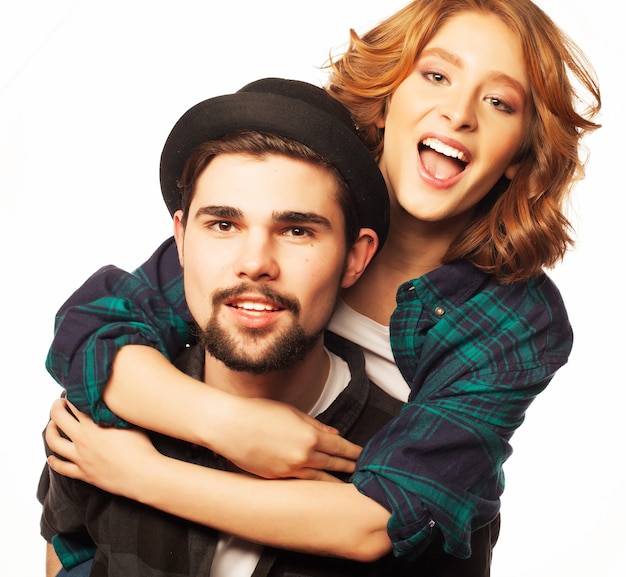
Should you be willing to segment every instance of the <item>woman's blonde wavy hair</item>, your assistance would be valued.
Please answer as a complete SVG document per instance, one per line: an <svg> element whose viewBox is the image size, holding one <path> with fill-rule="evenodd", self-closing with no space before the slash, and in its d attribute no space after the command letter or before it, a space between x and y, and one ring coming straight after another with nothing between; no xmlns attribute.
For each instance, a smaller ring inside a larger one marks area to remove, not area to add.
<svg viewBox="0 0 626 577"><path fill-rule="evenodd" d="M351 29L350 44L345 53L330 63L329 92L350 110L363 138L375 157L379 159L383 146L383 132L376 123L385 116L387 103L395 90L413 70L417 56L446 21L464 11L494 13L520 37L530 79L533 115L527 136L518 156L519 168L512 182L503 178L477 206L474 219L465 231L453 242L444 258L444 262L465 258L501 282L524 280L557 263L573 243L570 224L563 211L564 203L574 183L584 176L584 160L579 157L582 136L600 127L592 120L601 107L600 91L594 71L580 50L553 22L544 12L529 0L416 0L360 37Z"/></svg>

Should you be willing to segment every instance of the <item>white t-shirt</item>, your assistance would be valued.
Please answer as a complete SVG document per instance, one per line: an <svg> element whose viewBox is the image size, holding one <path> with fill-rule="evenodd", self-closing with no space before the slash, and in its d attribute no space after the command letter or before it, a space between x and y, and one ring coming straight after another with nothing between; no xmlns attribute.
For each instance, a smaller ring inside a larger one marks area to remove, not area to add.
<svg viewBox="0 0 626 577"><path fill-rule="evenodd" d="M389 327L380 324L354 310L343 301L339 301L328 328L333 332L360 346L364 352L366 372L369 378L382 389L393 397L403 401L407 400L409 388L396 365L394 360L389 337ZM250 577L255 569L263 550L263 545L250 542L228 534L222 533L219 539L211 570L210 577ZM309 414L315 416L326 410L349 383L351 376L347 363L338 356L327 351L330 359L330 369L328 379L320 397Z"/></svg>
<svg viewBox="0 0 626 577"><path fill-rule="evenodd" d="M255 569L263 550L264 546L221 532L211 568L210 577L250 577ZM330 360L330 368L326 384L318 400L309 413L312 416L316 416L326 410L349 383L351 378L349 367L345 361L330 351L326 351Z"/></svg>
<svg viewBox="0 0 626 577"><path fill-rule="evenodd" d="M395 398L406 402L409 392L409 387L395 363L391 347L389 330L388 326L382 325L349 307L345 302L339 301L328 328L333 332L358 345L363 349L365 358L366 372L369 378L383 390Z"/></svg>

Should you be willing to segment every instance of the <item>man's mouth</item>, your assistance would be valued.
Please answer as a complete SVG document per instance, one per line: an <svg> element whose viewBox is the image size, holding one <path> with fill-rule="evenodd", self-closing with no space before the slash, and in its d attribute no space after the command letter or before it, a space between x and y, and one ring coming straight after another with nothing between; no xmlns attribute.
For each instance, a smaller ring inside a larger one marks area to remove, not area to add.
<svg viewBox="0 0 626 577"><path fill-rule="evenodd" d="M421 163L426 171L434 178L438 180L448 180L457 176L463 172L469 163L469 159L466 153L442 142L436 138L431 137L427 137L419 143L418 148Z"/></svg>
<svg viewBox="0 0 626 577"><path fill-rule="evenodd" d="M233 314L232 318L236 325L245 330L258 331L263 331L268 330L285 311L285 307L282 307L273 300L268 300L260 295L257 297L249 294L243 295L239 298L231 298L224 301L223 304Z"/></svg>
<svg viewBox="0 0 626 577"><path fill-rule="evenodd" d="M276 312L283 309L277 305L273 304L255 301L246 300L244 301L233 301L228 303L228 305L234 308L241 309L252 312Z"/></svg>
<svg viewBox="0 0 626 577"><path fill-rule="evenodd" d="M299 314L300 309L298 301L288 295L279 292L265 285L258 285L252 286L246 282L234 287L218 290L212 295L213 306L215 310L221 306L225 306L246 315L259 316L267 315L268 319L272 314L287 311L291 312L295 315Z"/></svg>

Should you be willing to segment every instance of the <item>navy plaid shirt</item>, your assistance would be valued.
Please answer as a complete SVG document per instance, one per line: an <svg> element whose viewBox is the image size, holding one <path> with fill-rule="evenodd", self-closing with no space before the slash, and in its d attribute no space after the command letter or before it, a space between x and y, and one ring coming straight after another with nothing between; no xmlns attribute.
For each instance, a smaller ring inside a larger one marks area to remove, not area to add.
<svg viewBox="0 0 626 577"><path fill-rule="evenodd" d="M388 529L397 555L417 555L441 532L447 552L460 557L470 556L470 532L496 518L504 485L502 465L512 452L508 440L523 421L527 406L547 385L559 367L566 363L572 346L572 332L560 294L549 278L543 274L525 282L499 285L470 264L462 261L445 265L420 278L404 283L397 292L397 306L390 323L391 343L396 362L411 388L409 400L399 415L364 447L353 481L360 491L385 506L392 514ZM189 329L190 315L184 299L182 276L173 240L169 239L133 275L111 266L97 271L61 308L55 321L55 336L45 364L54 378L66 388L69 399L103 425L125 425L105 405L101 397L117 350L125 344L148 344L172 358L191 340Z"/></svg>

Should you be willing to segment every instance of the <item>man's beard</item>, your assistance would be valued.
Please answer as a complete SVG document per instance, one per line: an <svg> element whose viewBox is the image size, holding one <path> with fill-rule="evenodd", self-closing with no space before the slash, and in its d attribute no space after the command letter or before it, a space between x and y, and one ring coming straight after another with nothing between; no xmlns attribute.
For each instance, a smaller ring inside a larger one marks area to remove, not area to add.
<svg viewBox="0 0 626 577"><path fill-rule="evenodd" d="M319 340L324 328L308 334L297 320L300 308L297 300L277 294L273 291L264 287L255 287L255 290L292 313L294 321L290 326L272 337L268 337L276 328L258 329L239 327L236 337L220 325L214 313L204 328L198 327L198 343L215 358L221 361L231 370L256 374L262 374L288 368L305 358ZM216 292L213 297L214 311L218 310L221 303L249 290L246 285L235 288ZM259 353L249 353L257 350L256 344L267 339L269 344Z"/></svg>

